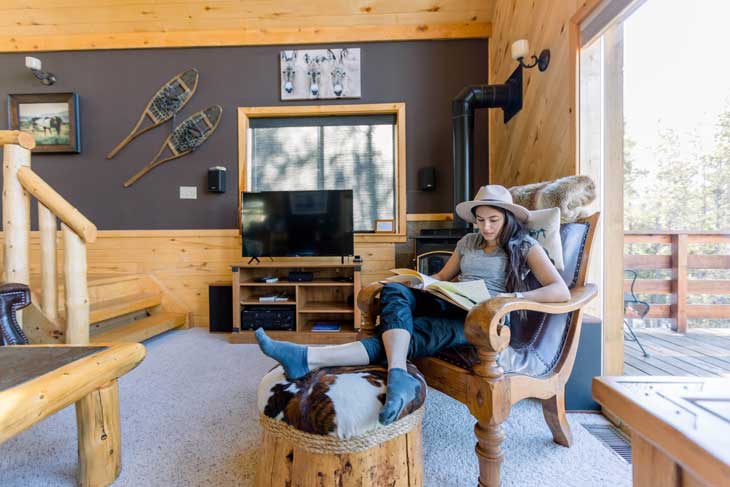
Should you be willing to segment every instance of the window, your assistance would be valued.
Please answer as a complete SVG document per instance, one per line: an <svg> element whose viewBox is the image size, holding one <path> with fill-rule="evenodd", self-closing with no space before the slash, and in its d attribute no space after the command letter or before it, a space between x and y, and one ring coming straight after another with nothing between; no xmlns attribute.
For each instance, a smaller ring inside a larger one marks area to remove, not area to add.
<svg viewBox="0 0 730 487"><path fill-rule="evenodd" d="M362 105L295 106L239 108L239 174L241 191L353 189L354 230L362 234L373 233L375 220L390 219L394 221L395 237L405 236L405 188L401 188L405 183L405 145L403 140L405 109L403 104ZM383 239L383 235L370 235L369 238Z"/></svg>
<svg viewBox="0 0 730 487"><path fill-rule="evenodd" d="M379 115L359 116L345 115L328 117L305 117L261 118L251 120L248 137L250 150L248 155L247 176L250 191L348 189L353 189L353 208L354 228L355 232L368 232L374 230L374 220L379 219L394 219L396 210L395 193L395 117L391 115Z"/></svg>

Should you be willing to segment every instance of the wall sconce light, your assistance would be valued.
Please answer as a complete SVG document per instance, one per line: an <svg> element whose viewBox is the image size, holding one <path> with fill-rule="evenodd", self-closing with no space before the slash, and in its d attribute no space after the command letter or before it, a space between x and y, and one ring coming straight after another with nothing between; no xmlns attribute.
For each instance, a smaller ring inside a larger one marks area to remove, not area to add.
<svg viewBox="0 0 730 487"><path fill-rule="evenodd" d="M514 42L511 47L511 57L518 62L524 68L532 68L536 66L542 72L546 70L550 61L550 51L547 49L542 50L539 56L532 55L532 64L526 64L523 59L529 54L529 42L525 39L521 39Z"/></svg>
<svg viewBox="0 0 730 487"><path fill-rule="evenodd" d="M34 57L26 56L25 59L25 66L30 69L34 76L43 84L47 86L53 85L56 81L56 77L51 73L46 72L42 71L42 65L40 60Z"/></svg>

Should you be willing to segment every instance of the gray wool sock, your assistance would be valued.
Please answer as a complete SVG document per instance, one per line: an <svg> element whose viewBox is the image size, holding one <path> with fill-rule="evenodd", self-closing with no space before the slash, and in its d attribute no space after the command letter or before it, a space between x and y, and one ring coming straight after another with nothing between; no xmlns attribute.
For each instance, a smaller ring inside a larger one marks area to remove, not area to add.
<svg viewBox="0 0 730 487"><path fill-rule="evenodd" d="M255 333L259 346L263 353L279 362L283 367L287 378L292 379L298 379L304 376L310 372L307 361L307 351L308 347L284 341L280 341L274 340L267 336L265 332L262 328L258 328Z"/></svg>
<svg viewBox="0 0 730 487"><path fill-rule="evenodd" d="M391 368L388 373L386 396L386 401L379 416L380 424L387 425L397 420L406 404L415 399L420 390L421 385L419 381L410 375L405 369L399 368Z"/></svg>

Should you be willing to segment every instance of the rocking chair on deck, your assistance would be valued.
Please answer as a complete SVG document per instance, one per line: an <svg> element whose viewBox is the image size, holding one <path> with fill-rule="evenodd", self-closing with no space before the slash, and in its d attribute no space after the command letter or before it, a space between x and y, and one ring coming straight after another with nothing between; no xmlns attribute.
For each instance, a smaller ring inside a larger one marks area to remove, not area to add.
<svg viewBox="0 0 730 487"><path fill-rule="evenodd" d="M596 285L585 283L590 250L599 213L584 219L562 225L560 230L565 266L561 274L571 291L571 300L563 303L540 303L522 299L501 297L485 301L470 311L464 324L469 344L444 351L436 357L419 359L415 363L431 386L465 404L477 420L475 431L478 441L476 449L480 466L479 485L492 487L500 485L500 470L504 453L501 447L504 436L502 424L507 418L513 404L530 397L541 399L544 416L556 443L569 447L573 441L565 412L564 389L573 367L579 340L583 307L597 295ZM358 295L358 305L362 313L362 335L374 336L379 309L378 297L382 284L376 282L365 286ZM506 373L497 363L497 357L509 344L514 348L522 363L521 373ZM522 320L516 312L510 318L510 328L501 325L510 312L527 309L526 319ZM531 364L539 364L548 371L539 375L530 375ZM531 288L539 287L539 283L529 274Z"/></svg>

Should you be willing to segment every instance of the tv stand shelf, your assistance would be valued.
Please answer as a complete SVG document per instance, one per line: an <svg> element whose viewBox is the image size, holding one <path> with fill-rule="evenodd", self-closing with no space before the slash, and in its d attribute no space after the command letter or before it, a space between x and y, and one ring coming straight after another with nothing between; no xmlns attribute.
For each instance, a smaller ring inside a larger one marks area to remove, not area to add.
<svg viewBox="0 0 730 487"><path fill-rule="evenodd" d="M360 313L355 303L361 285L360 274L362 263L326 263L298 261L287 261L283 262L269 262L232 264L233 320L233 332L230 339L231 343L255 343L254 330L243 330L242 317L243 308L257 306L295 306L295 329L290 331L266 330L269 337L301 343L320 344L343 343L356 340L360 322ZM340 323L340 332L312 332L312 324L319 321ZM288 272L302 270L314 273L313 281L287 281ZM287 301L259 301L258 297L273 294L288 297ZM276 275L279 280L274 283L256 282L255 278Z"/></svg>

